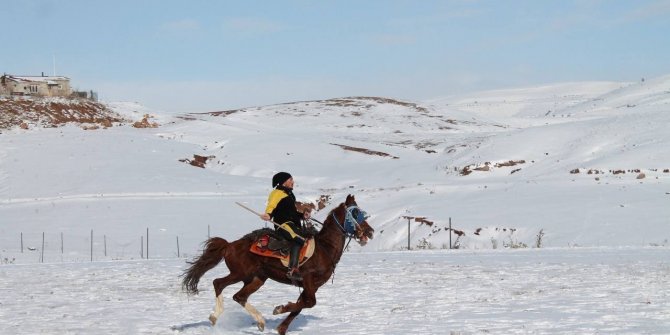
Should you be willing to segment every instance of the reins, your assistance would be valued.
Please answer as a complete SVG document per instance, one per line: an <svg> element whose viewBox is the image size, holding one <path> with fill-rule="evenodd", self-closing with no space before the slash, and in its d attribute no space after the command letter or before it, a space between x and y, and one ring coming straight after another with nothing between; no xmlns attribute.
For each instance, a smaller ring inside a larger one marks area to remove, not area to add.
<svg viewBox="0 0 670 335"><path fill-rule="evenodd" d="M342 254L347 249L351 241L356 235L356 228L360 229L360 225L357 220L350 211L350 208L359 208L356 206L351 206L345 209L345 220L341 223L335 215L335 211L331 212L330 214L335 221L336 225L341 233L346 239L348 236L348 241L343 245ZM337 264L334 257L331 260L333 267L331 282L335 283L334 282L335 270ZM320 225L322 230L326 225L320 221L310 217L309 220ZM347 221L350 221L354 229L350 232L348 232L346 227Z"/></svg>
<svg viewBox="0 0 670 335"><path fill-rule="evenodd" d="M344 225L339 222L334 213L331 214L337 225L337 226L345 237L348 237L348 240L343 250L344 253L350 242L355 235L354 234L356 233L348 233L345 228ZM356 225L358 225L357 222Z"/></svg>
<svg viewBox="0 0 670 335"><path fill-rule="evenodd" d="M354 236L354 233L347 233L345 226L344 228L344 223L340 223L336 216L334 212L331 215L334 220L335 220L336 224L343 236L348 237L348 241L347 242L344 246L342 250L342 254L347 249L349 244ZM336 264L333 257L331 261L333 264L333 272L331 280L332 285L334 282ZM345 222L346 220L346 215L349 215L348 210L344 209L348 212L345 214ZM355 221L353 222L357 225L358 225Z"/></svg>
<svg viewBox="0 0 670 335"><path fill-rule="evenodd" d="M354 235L352 234L348 234L343 226L337 218L334 212L330 214L335 221L338 228L342 235L349 238L346 244L343 246L342 253L345 251ZM334 255L331 261L333 269L332 272L331 283L334 283L335 271L337 264ZM309 220L320 225L322 230L325 226L324 223L318 220L313 218L309 218ZM331 243L326 243L329 244Z"/></svg>
<svg viewBox="0 0 670 335"><path fill-rule="evenodd" d="M337 226L340 230L344 236L349 238L343 250L344 252L348 246L355 233L347 233L345 229L341 223L339 221L335 215L335 213L331 213L331 215L337 224ZM318 224L323 228L325 224L320 221L313 218L308 219ZM354 221L355 225L358 226L358 223Z"/></svg>

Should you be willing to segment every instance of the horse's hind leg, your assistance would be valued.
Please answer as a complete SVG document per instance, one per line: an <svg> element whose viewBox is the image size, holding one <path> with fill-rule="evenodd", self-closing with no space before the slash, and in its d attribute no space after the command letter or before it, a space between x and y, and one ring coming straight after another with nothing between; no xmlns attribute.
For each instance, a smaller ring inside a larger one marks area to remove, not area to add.
<svg viewBox="0 0 670 335"><path fill-rule="evenodd" d="M247 301L250 295L257 291L261 287L265 284L265 279L255 277L250 281L245 281L245 285L232 298L246 309L245 310L257 321L258 330L263 331L265 326L265 321L261 313L253 306Z"/></svg>
<svg viewBox="0 0 670 335"><path fill-rule="evenodd" d="M223 313L223 297L220 295L216 297L216 302L214 310L210 313L209 319L212 325L215 325L219 316Z"/></svg>
<svg viewBox="0 0 670 335"><path fill-rule="evenodd" d="M210 314L209 319L213 326L215 325L218 319L223 312L223 299L222 292L224 288L232 284L239 282L241 280L234 277L233 278L232 274L222 278L218 278L213 281L213 283L216 299L216 304L213 312Z"/></svg>

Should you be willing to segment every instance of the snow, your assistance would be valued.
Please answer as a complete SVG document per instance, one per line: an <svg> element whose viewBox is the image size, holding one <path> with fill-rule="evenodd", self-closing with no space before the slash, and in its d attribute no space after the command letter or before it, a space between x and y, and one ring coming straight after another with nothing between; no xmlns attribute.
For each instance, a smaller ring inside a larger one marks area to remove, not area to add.
<svg viewBox="0 0 670 335"><path fill-rule="evenodd" d="M13 79L17 81L36 82L46 82L50 85L54 84L58 84L54 81L67 81L70 79L69 78L61 76L17 76L7 75L8 79L12 80Z"/></svg>
<svg viewBox="0 0 670 335"><path fill-rule="evenodd" d="M667 334L670 330L670 250L666 248L596 248L501 250L451 250L402 252L346 253L338 266L333 281L326 284L317 292L317 306L302 311L288 332L295 334L586 334L605 333L628 334ZM0 334L76 334L80 333L127 334L259 334L253 319L231 297L242 285L233 285L224 290L224 314L215 327L210 326L206 318L214 303L214 294L210 281L226 274L225 266L210 271L201 282L201 294L189 299L180 290L178 278L184 266L183 260L157 260L1 266L0 271L4 298L0 306ZM269 281L249 300L266 318L266 333L272 333L284 316L271 314L274 306L297 299L299 289Z"/></svg>
<svg viewBox="0 0 670 335"><path fill-rule="evenodd" d="M480 92L471 95L434 99L427 102L433 105L440 106L449 106L453 108L474 113L478 115L493 118L498 118L508 121L510 117L533 117L551 111L563 110L570 107L595 101L603 95L624 87L628 87L631 83L607 82L576 82L574 83L564 83L540 86Z"/></svg>
<svg viewBox="0 0 670 335"><path fill-rule="evenodd" d="M635 83L564 83L413 102L367 97L357 97L262 106L210 114L169 115L132 102L108 103L117 113L136 121L149 114L159 128L138 129L125 125L87 132L75 124L57 128L8 129L0 132L0 299L0 333L133 333L240 334L257 333L251 317L230 299L235 290L228 288L223 322L211 329L206 318L214 303L210 280L227 272L223 264L201 280L202 295L190 299L180 292L178 276L185 267L184 259L198 255L203 241L210 235L233 240L265 224L237 206L235 201L262 211L274 172L290 171L296 179L296 194L301 201L315 202L324 195L330 198L326 208L313 215L322 221L329 210L353 193L360 207L372 215L369 221L377 233L365 248L352 244L338 266L334 281L317 292L318 306L304 311L289 328L289 333L375 334L570 333L662 334L670 332L668 282L670 243L670 136L670 75ZM270 282L250 299L268 319L267 334L282 320L270 314L274 306L296 299L297 289ZM203 170L180 161L195 155L211 157ZM407 252L408 223L404 216L426 217L433 225L409 222L411 252ZM349 147L384 153L387 157L343 149ZM449 223L464 236L449 233ZM148 232L150 260L145 257Z"/></svg>

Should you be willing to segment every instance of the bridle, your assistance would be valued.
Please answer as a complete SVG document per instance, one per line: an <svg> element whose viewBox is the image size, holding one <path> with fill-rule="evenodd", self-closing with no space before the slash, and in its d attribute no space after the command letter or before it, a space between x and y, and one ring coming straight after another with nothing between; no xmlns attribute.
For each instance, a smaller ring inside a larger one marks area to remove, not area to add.
<svg viewBox="0 0 670 335"><path fill-rule="evenodd" d="M369 217L367 213L354 204L345 208L345 218L344 222L340 222L336 216L334 211L330 214L335 221L337 226L344 237L349 239L342 249L344 251L348 246L352 239L356 238L356 229L361 229L359 225ZM334 277L336 265L335 259L332 260L333 268L333 275L332 280L334 283ZM311 220L315 221L323 226L325 225L317 220L311 219Z"/></svg>
<svg viewBox="0 0 670 335"><path fill-rule="evenodd" d="M345 219L342 223L336 218L334 211L331 215L337 224L337 226L340 230L344 236L349 238L349 242L347 244L351 241L352 238L356 238L356 231L361 229L360 225L369 217L367 213L354 204L350 206L346 207L345 214Z"/></svg>

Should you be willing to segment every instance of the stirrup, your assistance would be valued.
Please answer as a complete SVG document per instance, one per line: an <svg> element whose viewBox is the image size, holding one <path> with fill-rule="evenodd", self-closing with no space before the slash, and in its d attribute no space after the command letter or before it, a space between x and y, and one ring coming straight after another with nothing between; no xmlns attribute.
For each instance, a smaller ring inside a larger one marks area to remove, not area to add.
<svg viewBox="0 0 670 335"><path fill-rule="evenodd" d="M289 270L286 275L289 279L297 281L302 281L302 276L299 272L297 268L296 268Z"/></svg>

